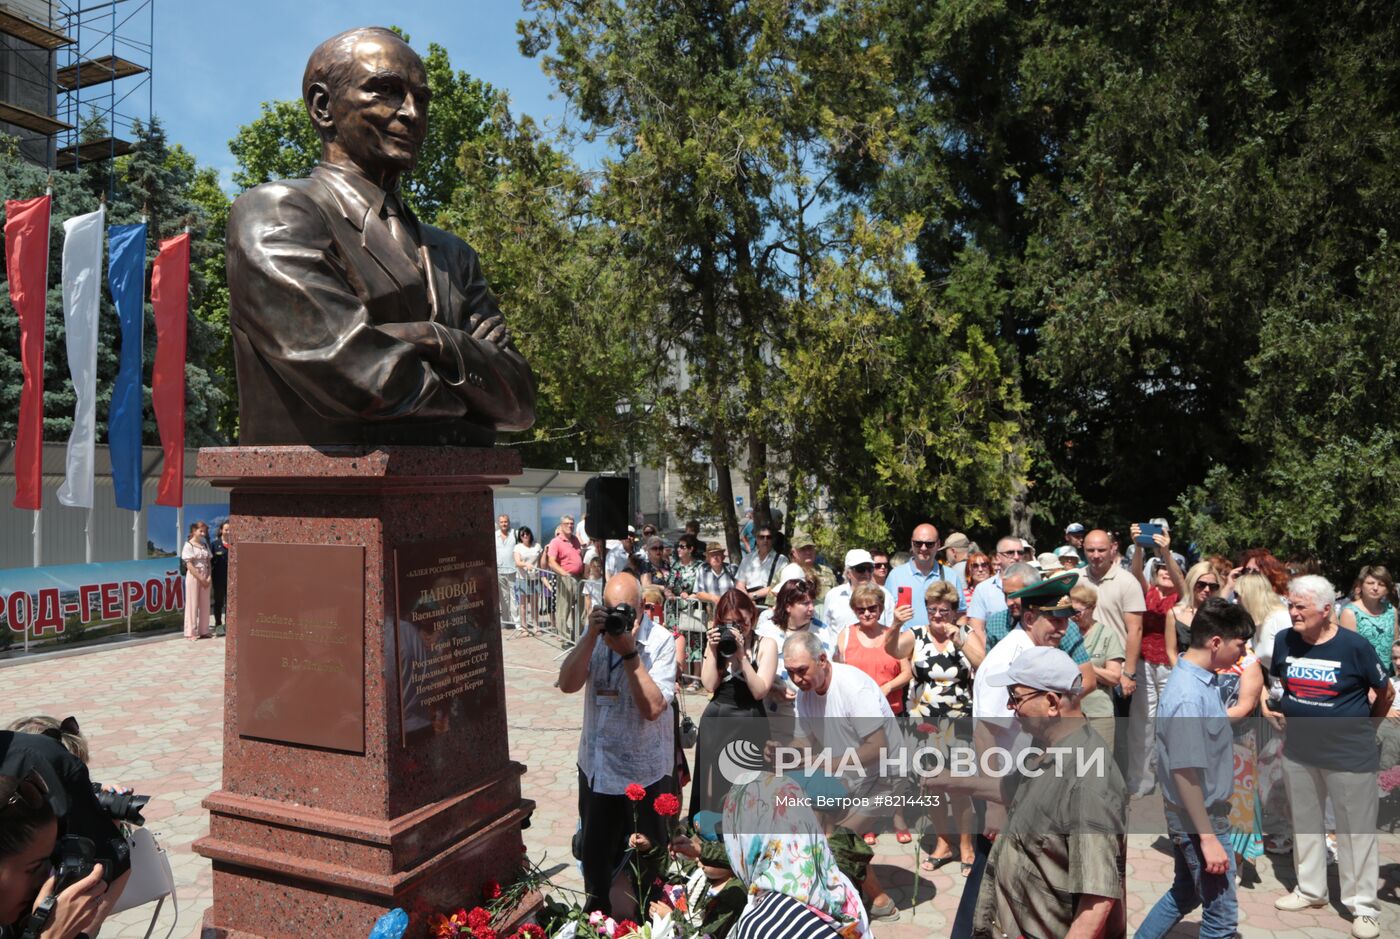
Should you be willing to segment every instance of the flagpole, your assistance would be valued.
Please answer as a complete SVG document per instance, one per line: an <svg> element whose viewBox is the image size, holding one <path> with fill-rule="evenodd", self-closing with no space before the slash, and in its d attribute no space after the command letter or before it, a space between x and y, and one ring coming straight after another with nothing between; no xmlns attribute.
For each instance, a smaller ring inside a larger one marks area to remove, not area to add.
<svg viewBox="0 0 1400 939"><path fill-rule="evenodd" d="M140 522L142 509L133 509L132 514L132 560L142 560L140 538ZM149 221L149 205L145 204L140 218L143 225L147 225ZM143 493L145 481L138 478L138 493ZM127 627L129 633L131 624L129 611L128 610ZM144 506L144 498L141 501Z"/></svg>
<svg viewBox="0 0 1400 939"><path fill-rule="evenodd" d="M93 532L94 504L89 504L86 511L85 528L85 563L93 564ZM99 210L104 212L104 222L107 197L106 192L99 193ZM99 269L102 256L99 253ZM90 498L91 503L96 501Z"/></svg>
<svg viewBox="0 0 1400 939"><path fill-rule="evenodd" d="M32 533L32 566L36 568L42 566L42 505L34 510ZM48 178L45 193L46 197L52 197L52 173ZM46 272L43 286L47 297L47 249L46 252ZM28 648L28 631L26 631L26 652ZM51 241L51 221L50 224L50 232L48 237ZM41 494L42 492L42 468L41 470Z"/></svg>

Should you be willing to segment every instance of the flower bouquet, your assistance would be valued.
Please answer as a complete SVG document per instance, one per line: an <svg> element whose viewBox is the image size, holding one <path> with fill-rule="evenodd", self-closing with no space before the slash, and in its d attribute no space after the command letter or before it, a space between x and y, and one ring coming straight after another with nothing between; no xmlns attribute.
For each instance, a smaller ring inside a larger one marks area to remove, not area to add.
<svg viewBox="0 0 1400 939"><path fill-rule="evenodd" d="M1380 794L1378 817L1378 829L1394 833L1400 826L1400 790L1400 766L1394 766L1379 772L1378 783Z"/></svg>

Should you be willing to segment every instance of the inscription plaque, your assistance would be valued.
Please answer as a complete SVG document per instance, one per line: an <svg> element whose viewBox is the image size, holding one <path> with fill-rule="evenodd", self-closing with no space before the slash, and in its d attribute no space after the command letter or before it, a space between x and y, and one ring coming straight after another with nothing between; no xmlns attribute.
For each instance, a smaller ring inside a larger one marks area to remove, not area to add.
<svg viewBox="0 0 1400 939"><path fill-rule="evenodd" d="M395 549L397 623L395 629L397 647L402 736L404 746L446 731L469 720L495 691L487 682L494 645L496 572L494 557L489 555L489 544L475 546L464 540L444 540L401 545Z"/></svg>
<svg viewBox="0 0 1400 939"><path fill-rule="evenodd" d="M364 550L362 546L255 543L238 545L236 646L238 733L243 736L363 753L365 736L364 701Z"/></svg>

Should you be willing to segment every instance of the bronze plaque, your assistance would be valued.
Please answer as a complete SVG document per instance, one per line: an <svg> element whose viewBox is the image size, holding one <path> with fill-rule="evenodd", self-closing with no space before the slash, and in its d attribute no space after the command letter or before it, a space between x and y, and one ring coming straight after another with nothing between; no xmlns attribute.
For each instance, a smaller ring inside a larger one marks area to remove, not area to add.
<svg viewBox="0 0 1400 939"><path fill-rule="evenodd" d="M238 733L242 736L356 752L364 752L364 547L356 546L266 543L239 543L237 557L237 609L236 642Z"/></svg>
<svg viewBox="0 0 1400 939"><path fill-rule="evenodd" d="M397 623L396 635L403 742L406 746L461 725L488 706L495 689L489 681L497 627L495 596L497 575L489 541L444 540L400 545L395 550Z"/></svg>

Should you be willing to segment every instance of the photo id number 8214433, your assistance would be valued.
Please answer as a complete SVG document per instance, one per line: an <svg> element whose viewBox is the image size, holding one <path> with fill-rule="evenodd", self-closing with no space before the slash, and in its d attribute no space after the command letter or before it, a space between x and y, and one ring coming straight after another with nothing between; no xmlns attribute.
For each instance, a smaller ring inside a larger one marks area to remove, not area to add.
<svg viewBox="0 0 1400 939"><path fill-rule="evenodd" d="M927 808L940 807L943 803L943 795L936 793L922 793L915 795L901 795L893 794L872 796L872 801L876 806L885 807L902 808L912 806Z"/></svg>

